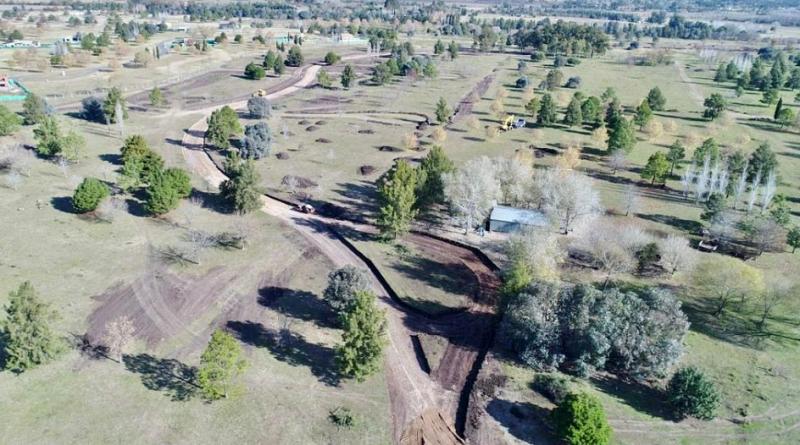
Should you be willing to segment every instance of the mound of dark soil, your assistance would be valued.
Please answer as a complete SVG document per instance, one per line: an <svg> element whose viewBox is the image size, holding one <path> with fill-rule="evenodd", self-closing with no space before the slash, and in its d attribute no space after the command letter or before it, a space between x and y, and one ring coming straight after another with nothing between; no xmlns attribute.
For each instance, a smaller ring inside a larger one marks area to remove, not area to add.
<svg viewBox="0 0 800 445"><path fill-rule="evenodd" d="M318 130L319 128L319 127L312 125L306 128L307 133L308 132L313 132Z"/></svg>
<svg viewBox="0 0 800 445"><path fill-rule="evenodd" d="M358 131L359 134L369 134L367 135L375 134L375 131L371 129L363 129Z"/></svg>
<svg viewBox="0 0 800 445"><path fill-rule="evenodd" d="M280 152L276 154L277 159L286 160L290 158L289 154L286 152Z"/></svg>
<svg viewBox="0 0 800 445"><path fill-rule="evenodd" d="M305 120L302 120L298 121L298 125L309 125L310 123L310 121L303 119Z"/></svg>
<svg viewBox="0 0 800 445"><path fill-rule="evenodd" d="M374 172L375 171L375 167L370 165L364 165L358 168L361 175L368 175Z"/></svg>
<svg viewBox="0 0 800 445"><path fill-rule="evenodd" d="M310 179L299 176L287 175L282 178L281 184L285 186L289 184L294 178L296 188L307 188L316 187L318 184Z"/></svg>
<svg viewBox="0 0 800 445"><path fill-rule="evenodd" d="M315 124L316 125L318 126L325 125L327 122L323 120L318 120L320 121L316 121Z"/></svg>
<svg viewBox="0 0 800 445"><path fill-rule="evenodd" d="M402 151L401 149L393 146L388 145L385 145L378 147L378 149L383 152L398 152Z"/></svg>
<svg viewBox="0 0 800 445"><path fill-rule="evenodd" d="M315 140L318 143L323 143L325 144L333 142L329 139L325 138L319 138Z"/></svg>

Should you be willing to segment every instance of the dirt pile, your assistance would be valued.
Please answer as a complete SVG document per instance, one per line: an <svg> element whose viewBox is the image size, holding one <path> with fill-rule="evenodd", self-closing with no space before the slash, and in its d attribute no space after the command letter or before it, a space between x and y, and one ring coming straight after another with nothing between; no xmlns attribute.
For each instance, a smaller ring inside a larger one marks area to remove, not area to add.
<svg viewBox="0 0 800 445"><path fill-rule="evenodd" d="M316 187L318 184L310 179L299 176L287 175L281 179L281 185L287 186L293 183L295 187L300 188L309 188Z"/></svg>
<svg viewBox="0 0 800 445"><path fill-rule="evenodd" d="M445 419L441 412L435 409L431 409L424 412L409 425L400 438L400 445L452 445L465 444L464 440L459 437L453 428Z"/></svg>

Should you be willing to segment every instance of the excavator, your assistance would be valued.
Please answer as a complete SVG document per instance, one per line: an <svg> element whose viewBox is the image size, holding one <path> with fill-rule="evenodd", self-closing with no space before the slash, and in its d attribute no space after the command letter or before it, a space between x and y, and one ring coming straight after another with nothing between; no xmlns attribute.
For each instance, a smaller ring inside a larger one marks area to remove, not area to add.
<svg viewBox="0 0 800 445"><path fill-rule="evenodd" d="M503 131L509 131L514 129L521 128L526 126L526 120L522 118L518 118L514 115L509 115L501 122L500 129Z"/></svg>

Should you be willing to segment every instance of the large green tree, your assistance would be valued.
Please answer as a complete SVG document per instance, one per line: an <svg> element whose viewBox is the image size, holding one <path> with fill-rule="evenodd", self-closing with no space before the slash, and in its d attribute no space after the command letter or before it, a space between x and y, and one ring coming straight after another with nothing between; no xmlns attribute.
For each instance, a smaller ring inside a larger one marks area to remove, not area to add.
<svg viewBox="0 0 800 445"><path fill-rule="evenodd" d="M381 180L378 188L380 200L380 208L377 223L382 235L387 238L393 239L409 230L410 224L417 213L416 206L416 195L417 175L415 169L406 161L401 159L396 162L394 166Z"/></svg>
<svg viewBox="0 0 800 445"><path fill-rule="evenodd" d="M650 90L646 99L652 111L663 111L666 105L666 99L663 94L659 87L655 87Z"/></svg>
<svg viewBox="0 0 800 445"><path fill-rule="evenodd" d="M537 116L537 123L541 125L549 125L554 124L557 118L556 113L556 106L551 95L549 94L544 94L541 100L540 105Z"/></svg>
<svg viewBox="0 0 800 445"><path fill-rule="evenodd" d="M350 88L356 78L356 74L355 70L352 65L348 64L344 67L342 72L340 80L342 87L346 89Z"/></svg>
<svg viewBox="0 0 800 445"><path fill-rule="evenodd" d="M608 151L613 152L619 150L629 153L632 151L635 145L636 141L634 130L631 123L625 118L620 116L613 119L608 127Z"/></svg>
<svg viewBox="0 0 800 445"><path fill-rule="evenodd" d="M651 155L641 173L641 178L651 180L651 184L660 183L665 183L670 167L670 163L667 156L664 152L659 151Z"/></svg>
<svg viewBox="0 0 800 445"><path fill-rule="evenodd" d="M653 119L653 114L651 109L647 100L643 100L637 108L634 118L634 122L642 129Z"/></svg>
<svg viewBox="0 0 800 445"><path fill-rule="evenodd" d="M40 299L30 282L24 282L16 290L9 293L8 303L5 308L6 316L0 324L0 342L3 352L0 358L5 369L17 372L23 372L36 366L52 360L63 350L63 344L53 331L51 325L57 317L56 312L47 304Z"/></svg>
<svg viewBox="0 0 800 445"><path fill-rule="evenodd" d="M226 149L230 147L230 138L237 135L241 134L243 130L238 118L237 113L227 105L212 112L208 119L208 126L205 136L208 141L215 146L221 149Z"/></svg>
<svg viewBox="0 0 800 445"><path fill-rule="evenodd" d="M706 118L713 120L722 115L727 107L727 101L723 98L721 94L717 93L713 93L705 99L703 104L705 108L703 115Z"/></svg>
<svg viewBox="0 0 800 445"><path fill-rule="evenodd" d="M216 330L212 335L209 343L201 356L197 377L198 385L206 398L210 400L215 400L228 397L232 392L238 388L238 379L248 364L242 356L242 348L232 335L221 330Z"/></svg>
<svg viewBox="0 0 800 445"><path fill-rule="evenodd" d="M570 127L576 126L576 125L580 126L583 122L582 105L579 98L576 94L571 100L567 107L563 120L564 124Z"/></svg>
<svg viewBox="0 0 800 445"><path fill-rule="evenodd" d="M47 116L53 113L52 107L48 105L46 100L35 94L29 93L23 103L23 109L21 113L24 125L34 125L38 123Z"/></svg>
<svg viewBox="0 0 800 445"><path fill-rule="evenodd" d="M340 371L342 375L362 381L368 376L378 371L384 347L386 342L385 337L386 322L384 312L377 308L375 295L367 291L360 291L355 294L355 301L342 316L342 324L344 331L342 335L342 344L337 348L336 355Z"/></svg>
<svg viewBox="0 0 800 445"><path fill-rule="evenodd" d="M667 154L667 159L670 163L670 175L672 175L677 164L685 158L686 154L685 148L677 138L674 143L669 147Z"/></svg>
<svg viewBox="0 0 800 445"><path fill-rule="evenodd" d="M445 199L442 175L454 171L455 169L454 163L448 158L441 146L434 145L426 156L422 161L417 171L417 208L426 208L433 204L442 203Z"/></svg>
<svg viewBox="0 0 800 445"><path fill-rule="evenodd" d="M103 112L106 116L106 120L111 123L115 123L128 118L128 113L125 100L120 89L116 87L112 87L109 91L103 103ZM121 116L117 116L117 111L121 111Z"/></svg>
<svg viewBox="0 0 800 445"><path fill-rule="evenodd" d="M446 123L450 118L452 111L449 107L446 100L441 96L436 105L435 116L437 121L441 124Z"/></svg>
<svg viewBox="0 0 800 445"><path fill-rule="evenodd" d="M260 176L256 170L254 161L251 159L243 160L236 152L229 154L225 164L225 172L229 178L220 185L220 192L223 198L236 212L245 213L258 209L261 204L261 194L259 186Z"/></svg>

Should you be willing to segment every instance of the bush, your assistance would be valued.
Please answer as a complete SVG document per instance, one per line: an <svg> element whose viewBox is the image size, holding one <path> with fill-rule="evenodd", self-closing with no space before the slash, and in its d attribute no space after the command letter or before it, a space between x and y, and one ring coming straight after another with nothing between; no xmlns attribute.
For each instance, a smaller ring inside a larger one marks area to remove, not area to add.
<svg viewBox="0 0 800 445"><path fill-rule="evenodd" d="M82 108L81 113L81 117L87 121L105 124L106 122L106 117L103 108L103 103L99 98L92 96L84 98L81 102Z"/></svg>
<svg viewBox="0 0 800 445"><path fill-rule="evenodd" d="M560 55L559 55L554 58L554 66L557 67L562 67L566 65L567 65L567 60L564 56Z"/></svg>
<svg viewBox="0 0 800 445"><path fill-rule="evenodd" d="M73 207L77 212L82 213L93 211L97 208L101 201L109 195L109 190L107 186L99 180L95 178L85 178L75 190L72 200Z"/></svg>
<svg viewBox="0 0 800 445"><path fill-rule="evenodd" d="M544 396L556 405L561 404L570 391L568 381L566 378L552 374L536 374L532 383L532 388Z"/></svg>
<svg viewBox="0 0 800 445"><path fill-rule="evenodd" d="M517 79L516 83L516 87L522 89L526 88L529 84L529 80L527 76L522 76Z"/></svg>
<svg viewBox="0 0 800 445"><path fill-rule="evenodd" d="M298 67L303 64L304 58L301 51L300 46L294 45L296 46L292 46L288 52L285 63L287 66Z"/></svg>
<svg viewBox="0 0 800 445"><path fill-rule="evenodd" d="M339 313L345 312L355 299L356 292L363 291L369 289L369 279L364 271L348 265L329 273L328 280L328 285L323 294L323 298L333 309Z"/></svg>
<svg viewBox="0 0 800 445"><path fill-rule="evenodd" d="M263 67L251 62L245 68L244 72L245 76L252 80L262 80L265 76L265 71Z"/></svg>
<svg viewBox="0 0 800 445"><path fill-rule="evenodd" d="M530 57L531 61L535 62L539 62L543 60L544 60L545 56L543 52L537 51L535 51L531 53Z"/></svg>
<svg viewBox="0 0 800 445"><path fill-rule="evenodd" d="M669 402L676 416L681 418L689 416L705 420L713 419L719 403L719 396L712 381L699 369L692 367L687 367L681 369L674 374L668 385L667 392Z"/></svg>
<svg viewBox="0 0 800 445"><path fill-rule="evenodd" d="M259 159L269 154L272 140L270 130L267 124L263 122L259 122L255 124L246 126L244 135L241 141L240 153L242 158L247 159Z"/></svg>
<svg viewBox="0 0 800 445"><path fill-rule="evenodd" d="M263 97L252 97L248 99L247 106L249 112L252 117L258 119L262 119L268 117L271 113L271 103L267 98Z"/></svg>
<svg viewBox="0 0 800 445"><path fill-rule="evenodd" d="M580 64L581 62L581 60L579 58L575 57L568 57L566 61L566 64L569 66L576 66Z"/></svg>
<svg viewBox="0 0 800 445"><path fill-rule="evenodd" d="M191 193L192 188L189 174L184 170L177 168L168 168L163 173L167 184L175 190L179 198L187 198Z"/></svg>
<svg viewBox="0 0 800 445"><path fill-rule="evenodd" d="M565 85L566 88L569 88L576 89L580 87L582 83L582 80L580 76L572 76L574 77L570 77Z"/></svg>
<svg viewBox="0 0 800 445"><path fill-rule="evenodd" d="M341 58L339 55L332 51L330 51L325 55L324 59L325 63L329 65L333 65L337 63L337 62L341 60Z"/></svg>
<svg viewBox="0 0 800 445"><path fill-rule="evenodd" d="M556 433L567 443L571 445L605 445L610 443L612 431L608 423L602 406L596 398L584 393L568 394L563 401L552 413Z"/></svg>
<svg viewBox="0 0 800 445"><path fill-rule="evenodd" d="M335 425L340 428L349 429L357 425L357 419L356 417L349 408L339 406L329 412L329 420Z"/></svg>

